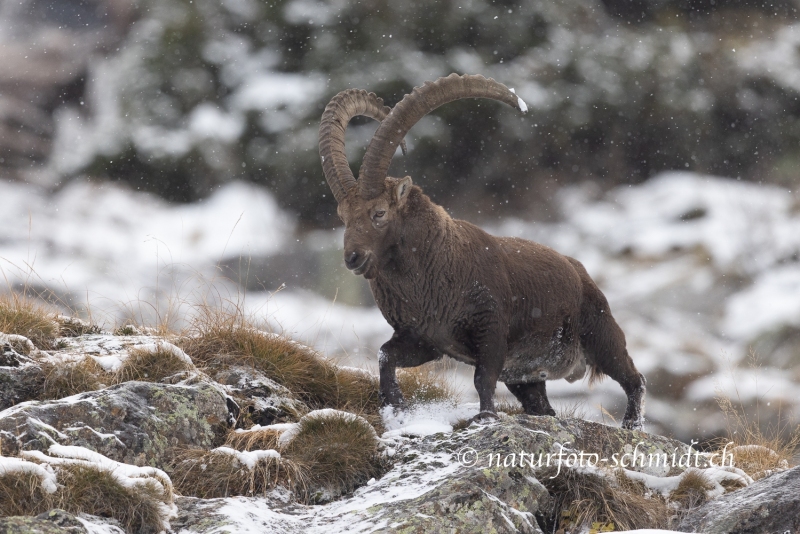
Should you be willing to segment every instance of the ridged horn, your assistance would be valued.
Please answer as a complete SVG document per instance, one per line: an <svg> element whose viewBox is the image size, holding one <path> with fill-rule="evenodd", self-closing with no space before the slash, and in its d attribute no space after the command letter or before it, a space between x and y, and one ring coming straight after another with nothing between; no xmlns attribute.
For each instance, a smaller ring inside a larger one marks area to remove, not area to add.
<svg viewBox="0 0 800 534"><path fill-rule="evenodd" d="M319 130L319 148L324 174L337 202L340 203L356 185L356 180L349 166L345 150L345 131L350 120L355 116L364 115L380 122L384 120L391 110L388 106L384 106L383 100L372 93L358 89L348 89L337 94L330 100L323 113ZM402 147L405 154L405 143Z"/></svg>
<svg viewBox="0 0 800 534"><path fill-rule="evenodd" d="M432 82L425 82L422 87L415 87L412 93L406 95L391 111L388 117L382 122L369 144L359 174L359 194L366 199L374 198L381 194L390 163L398 145L408 132L422 117L444 104L463 98L487 98L501 101L523 112L527 111L527 106L517 95L504 85L492 79L477 75L459 75L455 73Z"/></svg>

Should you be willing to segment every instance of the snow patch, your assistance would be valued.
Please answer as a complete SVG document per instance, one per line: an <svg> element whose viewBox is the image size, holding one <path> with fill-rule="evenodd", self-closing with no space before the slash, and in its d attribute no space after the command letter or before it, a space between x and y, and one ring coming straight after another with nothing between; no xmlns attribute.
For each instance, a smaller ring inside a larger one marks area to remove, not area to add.
<svg viewBox="0 0 800 534"><path fill-rule="evenodd" d="M425 436L440 433L448 433L453 431L453 425L462 420L470 418L479 412L479 405L475 403L456 404L451 402L442 401L415 405L405 410L401 410L391 407L385 407L380 411L386 430L383 435L383 439L404 436Z"/></svg>

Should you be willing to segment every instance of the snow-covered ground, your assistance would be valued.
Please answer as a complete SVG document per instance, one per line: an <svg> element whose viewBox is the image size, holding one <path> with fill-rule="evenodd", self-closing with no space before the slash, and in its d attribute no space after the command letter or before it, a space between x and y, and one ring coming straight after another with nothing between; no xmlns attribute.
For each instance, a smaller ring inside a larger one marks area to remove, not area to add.
<svg viewBox="0 0 800 534"><path fill-rule="evenodd" d="M487 227L491 233L534 239L581 260L603 289L628 339L629 351L649 381L647 412L655 430L667 430L682 438L703 437L720 429L719 412L712 408L718 389L749 406L757 400L767 411L780 406L784 416L793 414L800 371L800 218L797 197L783 189L688 173L667 173L639 186L626 186L601 196L589 185L564 190L559 198L560 223L546 223L507 219ZM233 300L274 327L349 363L375 368L377 347L392 334L376 307L345 306L315 292L320 288L290 285L278 292L246 291L222 276L218 265L239 259L276 257L297 247L338 254L341 232L298 234L291 216L282 211L268 191L238 182L224 186L205 201L190 205L171 205L151 195L127 190L112 183L71 182L53 194L29 185L0 181L0 270L6 286L52 290L67 305L110 327L128 320L167 320L178 326L193 303ZM580 410L596 420L604 417L601 406L616 414L622 400L622 389L610 379L589 391L585 383L550 382L550 396L567 406L582 402ZM455 365L452 372L467 401L475 397L468 370ZM752 347L763 358L758 369L751 370L748 355ZM336 277L349 277L340 266Z"/></svg>

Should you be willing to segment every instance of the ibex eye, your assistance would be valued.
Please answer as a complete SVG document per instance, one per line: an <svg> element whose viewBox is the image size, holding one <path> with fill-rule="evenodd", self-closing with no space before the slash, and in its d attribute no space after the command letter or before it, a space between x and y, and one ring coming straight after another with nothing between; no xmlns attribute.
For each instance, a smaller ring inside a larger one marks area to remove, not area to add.
<svg viewBox="0 0 800 534"><path fill-rule="evenodd" d="M381 218L385 215L385 211L381 210L382 211L376 211L374 215L375 218Z"/></svg>

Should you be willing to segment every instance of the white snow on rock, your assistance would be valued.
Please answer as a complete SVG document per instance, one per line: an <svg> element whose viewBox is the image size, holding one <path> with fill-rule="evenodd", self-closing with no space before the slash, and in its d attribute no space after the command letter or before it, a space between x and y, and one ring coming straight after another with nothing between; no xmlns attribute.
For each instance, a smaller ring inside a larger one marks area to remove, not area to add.
<svg viewBox="0 0 800 534"><path fill-rule="evenodd" d="M755 280L753 285L734 295L727 302L723 327L725 332L744 341L754 339L760 334L786 326L800 327L800 263L793 263L761 273Z"/></svg>
<svg viewBox="0 0 800 534"><path fill-rule="evenodd" d="M29 353L36 351L36 349L32 341L26 337L21 335L15 334L7 334L0 332L0 344L9 344L13 346L18 345L22 347Z"/></svg>
<svg viewBox="0 0 800 534"><path fill-rule="evenodd" d="M608 195L608 200L589 206L581 206L586 200L575 198L566 200L565 213L572 224L607 251L616 253L626 250L641 258L659 258L677 250L701 248L716 267L725 272L750 274L791 256L800 250L800 218L792 213L793 199L789 191L773 186L766 186L685 172L668 172L653 178L641 187L620 187Z"/></svg>
<svg viewBox="0 0 800 534"><path fill-rule="evenodd" d="M402 436L425 436L440 433L453 432L453 425L462 420L468 419L480 412L478 403L458 403L442 401L414 405L404 410L397 410L391 407L386 407L381 410L381 414L386 430L382 438L394 438Z"/></svg>

